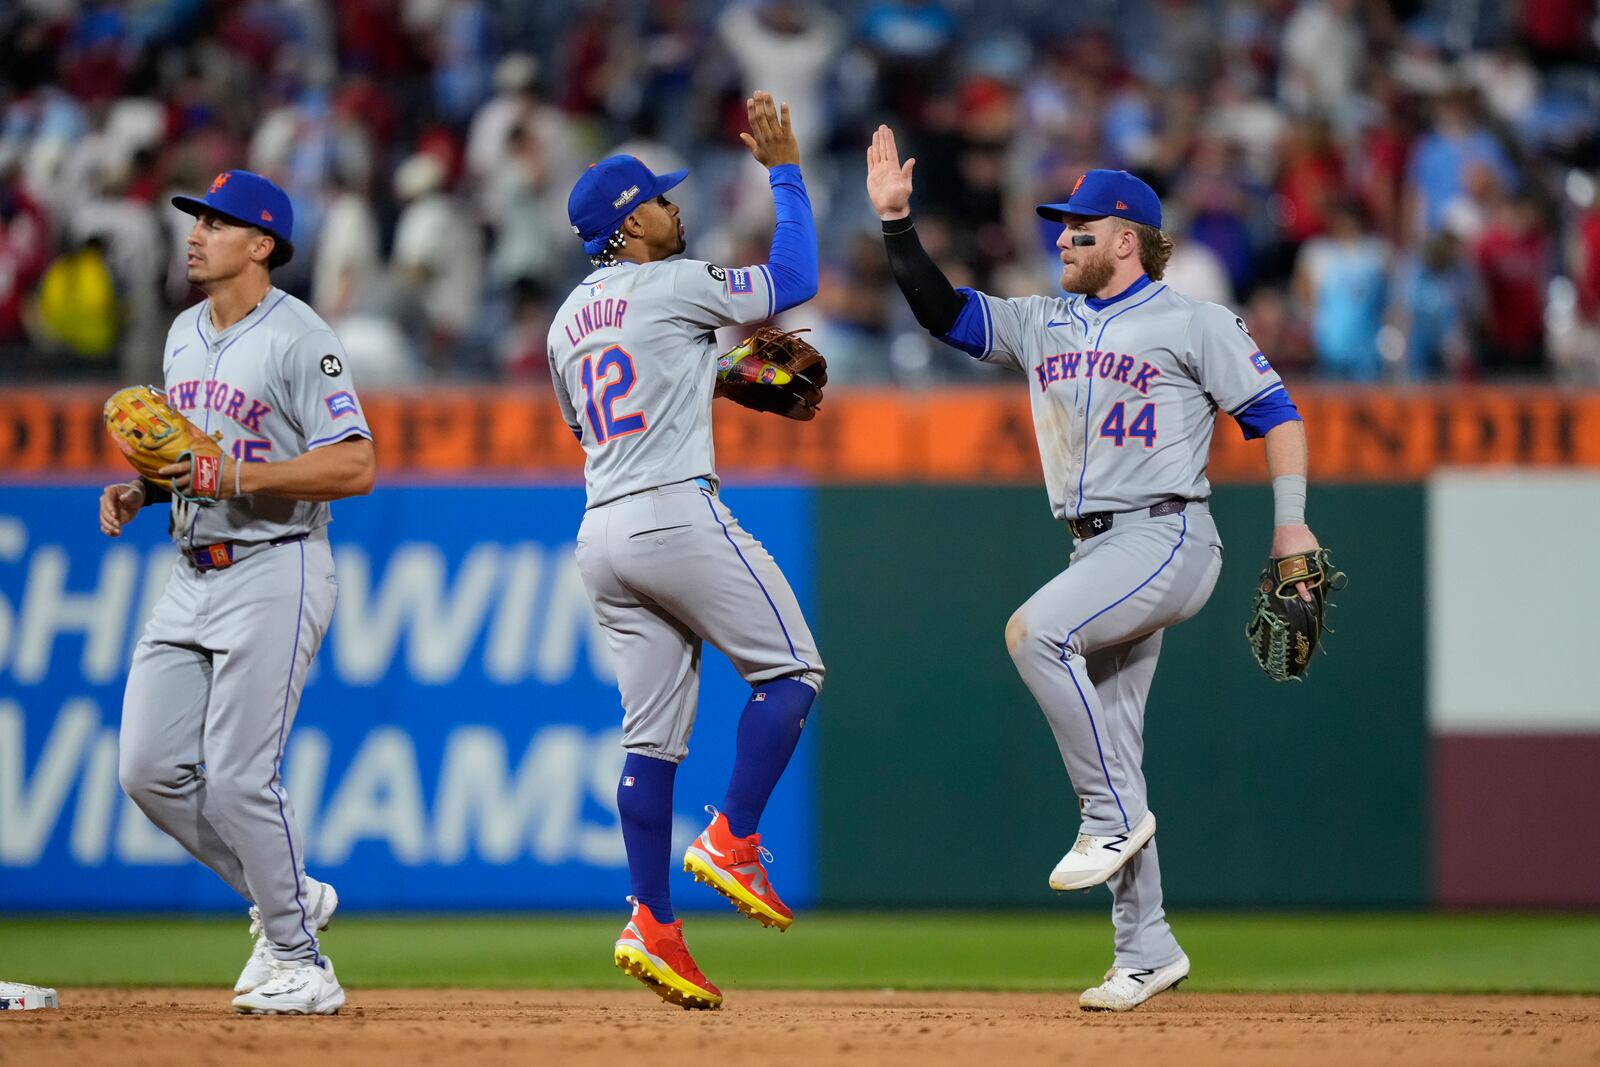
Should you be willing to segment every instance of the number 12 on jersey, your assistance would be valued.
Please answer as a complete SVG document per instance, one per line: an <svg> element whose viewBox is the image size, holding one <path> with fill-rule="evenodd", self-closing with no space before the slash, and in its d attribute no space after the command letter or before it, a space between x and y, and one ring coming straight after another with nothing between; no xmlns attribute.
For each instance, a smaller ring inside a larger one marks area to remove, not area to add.
<svg viewBox="0 0 1600 1067"><path fill-rule="evenodd" d="M586 356L581 367L581 382L586 396L585 409L598 444L603 444L614 438L644 431L647 427L645 416L640 412L618 414L613 410L616 402L627 397L637 380L634 362L630 354L616 345L603 351L598 358ZM613 380L612 370L618 372Z"/></svg>
<svg viewBox="0 0 1600 1067"><path fill-rule="evenodd" d="M1141 440L1147 449L1153 447L1156 438L1155 415L1155 402L1148 402L1139 410L1130 423L1125 423L1125 402L1119 400L1110 408L1100 429L1100 436L1112 440L1115 446L1122 447L1126 438L1132 437Z"/></svg>

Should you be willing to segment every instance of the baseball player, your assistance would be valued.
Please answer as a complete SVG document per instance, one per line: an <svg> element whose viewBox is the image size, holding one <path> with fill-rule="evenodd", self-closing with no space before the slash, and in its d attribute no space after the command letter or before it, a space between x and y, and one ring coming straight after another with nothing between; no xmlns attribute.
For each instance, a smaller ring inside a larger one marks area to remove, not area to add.
<svg viewBox="0 0 1600 1067"><path fill-rule="evenodd" d="M346 997L317 939L339 903L334 889L305 875L303 843L278 770L305 680L334 608L336 583L327 533L329 501L371 491L375 453L342 347L330 328L306 304L274 287L269 273L292 257L292 204L280 188L256 174L235 170L218 175L203 198L173 197L173 205L197 218L187 240L187 277L207 298L176 317L165 343L164 378L169 401L206 432L217 434L224 453L216 503L195 504L143 479L104 488L100 509L101 531L115 538L144 506L171 501L170 532L180 555L133 656L123 704L119 775L123 788L152 821L249 901L256 946L237 983L236 1011L259 1014L336 1014ZM190 491L190 462L163 467L179 490Z"/></svg>
<svg viewBox="0 0 1600 1067"><path fill-rule="evenodd" d="M668 882L674 776L694 722L703 641L723 651L753 688L738 726L735 763L723 805L685 854L684 867L758 922L783 930L794 920L768 879L757 822L798 741L809 709L822 684L824 667L795 595L770 554L741 526L720 495L713 455L711 411L719 355L714 332L720 326L759 322L812 298L818 285L817 240L787 104L780 115L768 93L758 92L746 103L751 130L740 137L769 174L777 220L768 262L738 269L675 257L686 249L679 208L665 196L688 172L655 175L637 158L616 155L593 165L577 180L569 199L569 217L595 267L556 313L548 345L554 388L564 417L584 447L587 506L577 537L576 562L616 663L624 713L622 742L627 753L616 797L632 883L632 916L614 947L614 963L668 1001L689 1008L716 1008L723 997L691 958L672 908Z"/></svg>
<svg viewBox="0 0 1600 1067"><path fill-rule="evenodd" d="M1068 568L1037 591L1006 623L1005 639L1015 665L1046 715L1079 800L1081 827L1074 844L1048 877L1053 890L1080 890L1108 882L1113 898L1115 959L1103 982L1081 994L1085 1010L1128 1010L1188 977L1190 964L1164 916L1153 816L1142 771L1144 712L1164 630L1196 614L1208 599L1221 568L1221 544L1207 504L1206 467L1217 410L1233 415L1247 438L1264 437L1275 498L1274 556L1318 547L1304 520L1306 448L1303 424L1278 375L1231 310L1181 295L1160 282L1172 245L1162 229L1161 202L1147 184L1125 171L1094 170L1081 177L1066 202L1039 206L1040 216L1061 223L1062 297L997 298L968 289L954 290L919 244L909 209L914 159L901 164L892 130L880 125L868 151L868 196L880 217L892 271L921 326L978 359L1021 372L1028 387L1051 512L1066 522L1076 543Z"/></svg>

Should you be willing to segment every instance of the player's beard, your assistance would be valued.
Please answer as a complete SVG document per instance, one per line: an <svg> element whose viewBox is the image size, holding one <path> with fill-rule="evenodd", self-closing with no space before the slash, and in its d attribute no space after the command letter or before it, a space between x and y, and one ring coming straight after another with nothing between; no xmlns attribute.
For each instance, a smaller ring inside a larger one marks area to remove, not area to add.
<svg viewBox="0 0 1600 1067"><path fill-rule="evenodd" d="M1107 249L1090 260L1080 260L1077 264L1076 278L1069 283L1064 265L1061 286L1064 291L1093 296L1105 288L1111 281L1115 272L1115 265Z"/></svg>

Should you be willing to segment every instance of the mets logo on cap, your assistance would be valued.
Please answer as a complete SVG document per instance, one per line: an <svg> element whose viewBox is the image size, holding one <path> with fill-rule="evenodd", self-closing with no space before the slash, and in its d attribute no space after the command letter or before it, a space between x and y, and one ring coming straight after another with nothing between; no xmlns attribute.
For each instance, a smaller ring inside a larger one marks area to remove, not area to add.
<svg viewBox="0 0 1600 1067"><path fill-rule="evenodd" d="M1066 202L1037 205L1036 213L1047 220L1061 222L1067 216L1090 218L1115 216L1131 222L1160 229L1162 224L1162 210L1159 198L1153 189L1137 176L1122 170L1096 169L1085 173L1078 178Z"/></svg>
<svg viewBox="0 0 1600 1067"><path fill-rule="evenodd" d="M293 209L288 195L276 184L264 176L247 171L235 169L217 174L203 197L175 196L171 201L176 208L190 215L215 214L241 225L257 227L272 235L283 245L289 245L293 237Z"/></svg>

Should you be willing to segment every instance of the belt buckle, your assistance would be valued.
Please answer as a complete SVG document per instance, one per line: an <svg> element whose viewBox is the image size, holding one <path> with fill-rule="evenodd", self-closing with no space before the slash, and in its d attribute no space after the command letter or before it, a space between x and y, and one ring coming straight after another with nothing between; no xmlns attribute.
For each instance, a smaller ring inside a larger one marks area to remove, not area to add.
<svg viewBox="0 0 1600 1067"><path fill-rule="evenodd" d="M201 546L189 554L190 562L199 570L215 570L224 569L232 565L234 561L231 542L223 542L205 546Z"/></svg>
<svg viewBox="0 0 1600 1067"><path fill-rule="evenodd" d="M1094 536L1110 528L1112 524L1109 516L1104 513L1093 513L1071 521L1069 526L1075 538L1082 539Z"/></svg>

